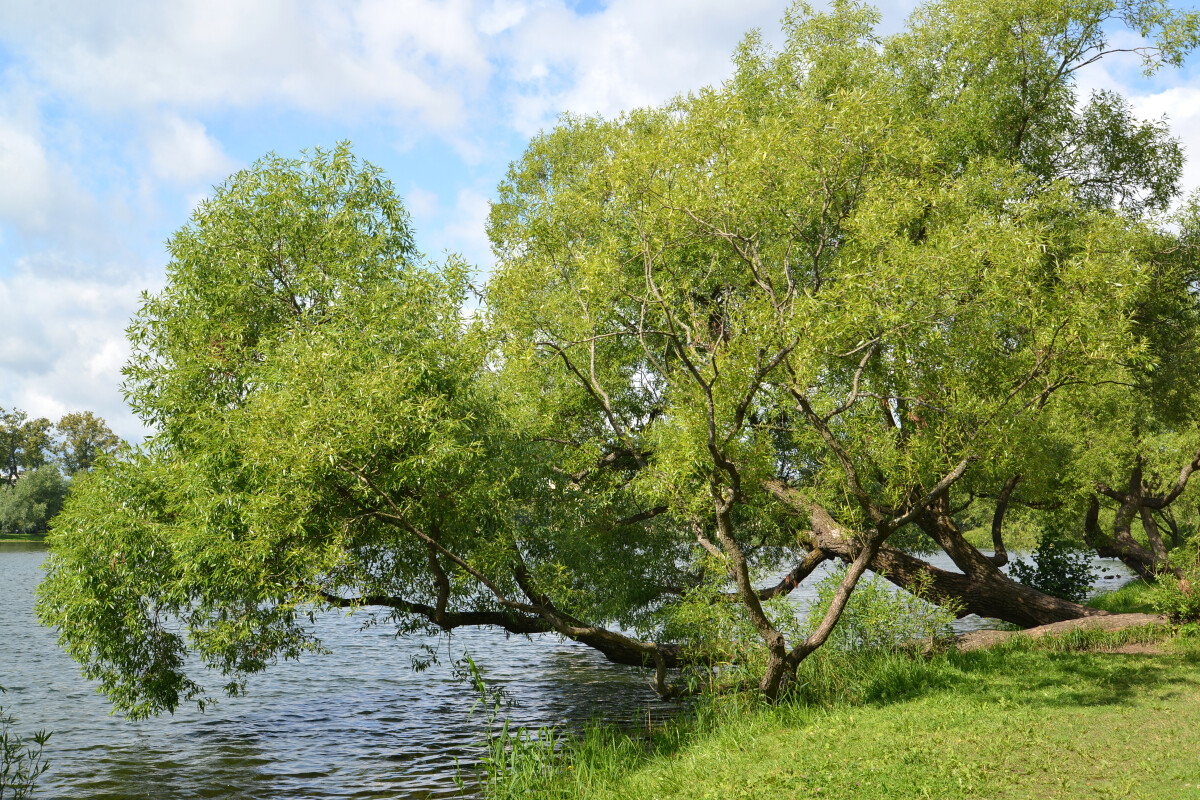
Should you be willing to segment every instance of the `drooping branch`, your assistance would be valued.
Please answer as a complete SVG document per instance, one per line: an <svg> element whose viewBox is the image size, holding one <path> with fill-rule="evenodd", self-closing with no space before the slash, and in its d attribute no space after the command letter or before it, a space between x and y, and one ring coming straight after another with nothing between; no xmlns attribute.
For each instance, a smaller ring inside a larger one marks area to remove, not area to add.
<svg viewBox="0 0 1200 800"><path fill-rule="evenodd" d="M665 513L669 510L667 506L663 505L659 505L641 512L636 513L613 523L613 527L622 527L648 521Z"/></svg>
<svg viewBox="0 0 1200 800"><path fill-rule="evenodd" d="M796 589L814 570L829 558L825 553L818 548L814 548L807 553L804 558L775 585L758 591L759 600L766 601L781 596L786 596Z"/></svg>
<svg viewBox="0 0 1200 800"><path fill-rule="evenodd" d="M426 544L427 561L434 579L436 590L436 602L434 622L440 624L444 618L449 600L451 589L449 578L439 561L437 549L430 544Z"/></svg>
<svg viewBox="0 0 1200 800"><path fill-rule="evenodd" d="M796 566L772 586L757 590L757 596L760 601L767 601L780 596L786 596L799 587L810 574L830 557L818 548L812 548ZM723 593L717 597L724 600L735 600L740 598L739 593Z"/></svg>

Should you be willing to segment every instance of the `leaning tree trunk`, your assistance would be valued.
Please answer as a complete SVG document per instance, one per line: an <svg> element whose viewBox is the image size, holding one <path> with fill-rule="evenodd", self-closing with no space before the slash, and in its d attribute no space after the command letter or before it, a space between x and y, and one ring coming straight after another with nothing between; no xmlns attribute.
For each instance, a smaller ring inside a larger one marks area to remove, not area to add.
<svg viewBox="0 0 1200 800"><path fill-rule="evenodd" d="M918 524L940 544L963 572L958 573L938 568L924 560L885 544L871 559L869 568L900 587L911 590L924 589L926 599L939 604L957 602L959 617L971 614L1000 619L1024 627L1031 627L1090 616L1103 616L1107 612L1048 595L1010 579L986 556L969 544L945 511L936 509L918 519ZM808 501L802 494L779 481L768 481L764 487L790 509L811 520L810 545L831 557L850 563L857 554L853 539L820 505Z"/></svg>

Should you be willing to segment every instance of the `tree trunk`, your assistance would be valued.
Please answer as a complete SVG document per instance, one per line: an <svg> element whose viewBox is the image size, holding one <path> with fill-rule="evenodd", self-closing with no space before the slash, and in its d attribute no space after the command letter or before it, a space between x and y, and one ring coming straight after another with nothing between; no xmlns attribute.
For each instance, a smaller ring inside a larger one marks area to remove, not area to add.
<svg viewBox="0 0 1200 800"><path fill-rule="evenodd" d="M1144 547L1134 540L1130 532L1132 520L1139 510L1136 498L1124 497L1114 519L1112 535L1105 534L1099 523L1100 502L1097 496L1093 494L1085 517L1084 537L1087 544L1101 556L1119 559L1149 584L1155 582L1159 573L1166 570L1181 577L1181 571L1164 560L1160 560L1153 551Z"/></svg>
<svg viewBox="0 0 1200 800"><path fill-rule="evenodd" d="M1026 628L1089 616L1103 616L1109 613L1045 594L1008 578L981 553L964 540L948 516L931 513L932 519L923 520L924 524L934 526L948 553L963 572L962 574L940 569L919 558L884 544L872 558L868 567L898 586L910 590L924 589L926 598L935 603L957 602L959 617L971 614L1000 619ZM831 557L850 563L854 557L852 537L820 506L807 500L803 495L779 481L768 481L764 487L790 509L811 519L811 546L818 548Z"/></svg>

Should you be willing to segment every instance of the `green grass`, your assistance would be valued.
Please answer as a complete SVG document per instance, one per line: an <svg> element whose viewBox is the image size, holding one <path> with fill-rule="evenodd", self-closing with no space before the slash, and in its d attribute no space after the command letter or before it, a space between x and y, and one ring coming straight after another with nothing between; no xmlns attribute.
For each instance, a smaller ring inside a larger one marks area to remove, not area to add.
<svg viewBox="0 0 1200 800"><path fill-rule="evenodd" d="M1152 588L1141 579L1137 579L1120 587L1116 590L1100 594L1090 600L1087 605L1115 613L1156 613L1149 601Z"/></svg>
<svg viewBox="0 0 1200 800"><path fill-rule="evenodd" d="M807 675L816 685L774 708L739 696L707 701L693 717L636 738L608 729L594 729L533 771L514 764L492 793L497 797L610 800L735 800L747 798L1200 798L1200 639L1177 638L1161 627L1063 640L1016 640L989 650L968 653L948 652L925 659L894 655L874 657L831 684L829 674L847 666L844 656L826 657L824 667L809 666ZM1161 652L1106 652L1116 646L1153 642Z"/></svg>
<svg viewBox="0 0 1200 800"><path fill-rule="evenodd" d="M0 534L0 542L44 542L46 537L43 535L9 534Z"/></svg>

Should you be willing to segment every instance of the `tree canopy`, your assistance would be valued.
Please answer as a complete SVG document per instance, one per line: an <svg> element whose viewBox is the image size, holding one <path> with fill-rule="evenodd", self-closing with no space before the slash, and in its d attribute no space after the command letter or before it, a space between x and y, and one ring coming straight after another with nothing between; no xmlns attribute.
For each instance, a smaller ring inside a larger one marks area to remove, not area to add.
<svg viewBox="0 0 1200 800"><path fill-rule="evenodd" d="M108 427L105 421L89 411L67 413L54 425L59 438L54 447L54 452L61 462L62 471L68 476L92 469L101 457L112 454L120 444L120 439Z"/></svg>
<svg viewBox="0 0 1200 800"><path fill-rule="evenodd" d="M0 458L3 464L0 492L0 536L42 536L47 532L49 523L61 509L69 489L71 476L92 469L100 458L114 453L121 442L103 420L90 411L67 413L55 424L46 418L29 419L25 411L14 409L7 411L0 409Z"/></svg>
<svg viewBox="0 0 1200 800"><path fill-rule="evenodd" d="M1182 152L1161 121L1139 121L1119 95L1076 96L1076 72L1109 53L1114 24L1136 33L1147 69L1178 64L1197 39L1197 18L1155 2L961 2L926 3L898 36L878 38L874 10L842 1L825 14L792 6L778 51L749 34L728 83L615 118L569 117L534 139L498 189L488 228L498 260L477 314L463 315L470 271L455 259L433 264L415 252L407 216L389 181L342 146L292 159L271 155L228 179L170 241L166 288L146 298L129 331L135 352L124 374L132 408L160 432L145 446L80 477L56 529L38 613L120 710L139 716L210 697L187 654L222 673L229 691L276 659L318 649L309 616L320 607L386 606L402 631L491 624L517 633L554 632L589 644L617 662L653 666L662 693L671 667L704 661L683 628L706 615L733 614L749 640L754 678L770 698L800 661L825 642L864 570L1024 626L1097 612L1015 583L1002 573L1004 508L1022 500L1081 515L1103 474L1123 474L1157 445L1165 465L1194 437L1195 252L1191 211L1172 221L1161 213L1177 195ZM849 564L823 617L801 626L785 595L826 559ZM955 515L980 496L995 509L996 552L987 556L966 541ZM963 571L934 571L918 553L941 547ZM1150 411L1136 447L1109 435Z"/></svg>

